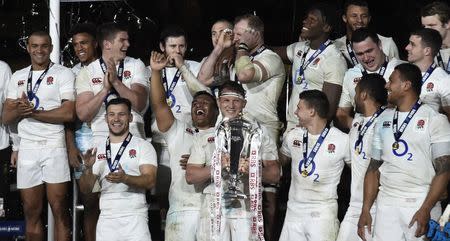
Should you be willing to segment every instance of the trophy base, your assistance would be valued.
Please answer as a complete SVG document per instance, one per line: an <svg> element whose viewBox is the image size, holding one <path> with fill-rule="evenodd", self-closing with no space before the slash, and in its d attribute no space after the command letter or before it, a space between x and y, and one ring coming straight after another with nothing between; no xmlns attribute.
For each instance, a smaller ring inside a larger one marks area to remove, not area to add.
<svg viewBox="0 0 450 241"><path fill-rule="evenodd" d="M245 194L239 191L234 190L230 190L226 192L223 195L224 198L227 199L245 199L248 197Z"/></svg>

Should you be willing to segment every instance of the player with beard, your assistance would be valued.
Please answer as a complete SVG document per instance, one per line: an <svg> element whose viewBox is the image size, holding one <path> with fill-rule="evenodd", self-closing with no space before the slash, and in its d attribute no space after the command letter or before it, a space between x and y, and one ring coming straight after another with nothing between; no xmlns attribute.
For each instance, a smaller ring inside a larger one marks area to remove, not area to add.
<svg viewBox="0 0 450 241"><path fill-rule="evenodd" d="M335 40L335 44L344 56L346 59L349 68L356 66L358 64L358 60L350 42L352 38L354 31L360 28L368 28L371 18L367 1L363 0L350 0L345 3L344 10L344 14L342 15L342 19L345 24L346 28L346 35L342 36L342 37ZM378 38L380 41L380 46L382 50L388 58L389 60L393 58L399 59L399 55L397 47L395 43L392 38L382 36L377 34Z"/></svg>
<svg viewBox="0 0 450 241"><path fill-rule="evenodd" d="M448 183L450 166L450 125L446 117L433 110L430 106L421 102L419 98L421 90L421 70L416 66L409 63L404 63L395 67L385 87L388 93L388 102L397 108L387 109L377 118L371 145L371 159L364 178L364 189L362 210L358 223L358 235L365 241L365 228L371 234L372 216L369 212L376 198L376 217L374 223L374 240L380 241L389 240L423 240L423 236L427 228L430 217L435 220L440 217L441 209L439 200Z"/></svg>
<svg viewBox="0 0 450 241"><path fill-rule="evenodd" d="M165 236L166 241L190 240L194 241L197 232L201 201L201 192L197 192L194 187L186 182L185 173L185 167L194 138L208 133L215 124L218 114L218 110L217 105L213 96L207 92L201 91L194 95L190 110L191 116L191 121L187 121L176 118L171 107L167 105L165 91L161 74L164 69L169 63L170 59L165 55L153 51L150 58L150 65L152 69L151 84L151 103L158 129L162 134L167 145L170 158L171 181L169 192L169 208L166 219Z"/></svg>
<svg viewBox="0 0 450 241"><path fill-rule="evenodd" d="M154 148L145 140L130 133L128 124L132 121L131 104L129 100L119 97L107 102L105 117L109 131L108 137L103 139L94 149L89 149L84 156L86 168L83 172L79 182L81 190L85 193L92 192L95 182L99 183L101 188L100 201L100 214L96 230L96 241L114 241L131 240L136 241L151 240L148 224L148 207L145 192L153 187L156 181L156 154Z"/></svg>

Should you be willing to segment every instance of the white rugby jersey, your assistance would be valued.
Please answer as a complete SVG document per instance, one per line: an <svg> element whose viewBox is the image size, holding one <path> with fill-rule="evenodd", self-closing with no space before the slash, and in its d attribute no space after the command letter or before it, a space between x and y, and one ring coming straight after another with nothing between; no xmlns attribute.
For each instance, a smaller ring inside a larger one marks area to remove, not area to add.
<svg viewBox="0 0 450 241"><path fill-rule="evenodd" d="M369 166L374 128L378 118L371 124L363 136L362 141L358 148L359 152L355 149L355 144L358 138L359 132L369 120L372 117L364 117L360 115L354 118L352 124L349 134L349 145L351 161L351 189L350 206L358 207L362 208L363 198L364 179L368 166Z"/></svg>
<svg viewBox="0 0 450 241"><path fill-rule="evenodd" d="M195 136L198 130L191 125L175 118L174 122L167 132L163 133L164 139L168 146L169 154L170 158L171 180L169 191L169 196L170 212L190 210L199 210L201 205L201 192L196 192L194 186L187 183L185 177L185 170L181 169L180 162L181 156L185 154L189 154Z"/></svg>
<svg viewBox="0 0 450 241"><path fill-rule="evenodd" d="M191 110L191 105L193 98L182 75L180 75L177 83L172 93L174 97L173 102L174 100L173 106L171 109L173 114L175 118L184 121L182 122L192 123ZM159 143L163 142L163 137L158 129L154 114L152 117L152 137L153 141ZM198 62L190 60L185 60L185 64L187 68L191 71L194 76L197 76L201 66ZM174 67L166 67L165 69L166 71L167 85L169 89L173 81L178 68Z"/></svg>
<svg viewBox="0 0 450 241"><path fill-rule="evenodd" d="M394 58L399 59L399 54L398 49L395 43L391 37L385 37L379 34L377 34L379 39L380 39L382 47L382 50L389 59L390 59ZM335 40L335 44L339 50L345 57L351 64L351 60L346 46L347 36L345 35Z"/></svg>
<svg viewBox="0 0 450 241"><path fill-rule="evenodd" d="M99 93L103 88L103 81L104 75L99 59L97 59L87 66L81 69L76 81L76 89L77 95L87 91L91 92L95 95ZM141 60L129 57L124 58L124 70L122 79L122 83L129 88L134 84L138 84L144 87L148 90L149 88L149 73L145 66ZM94 136L108 136L109 130L105 118L106 108L104 102L99 111L91 122L91 127ZM139 137L144 137L144 125L143 114L145 111L138 113L132 109L133 119L130 125L130 132Z"/></svg>
<svg viewBox="0 0 450 241"><path fill-rule="evenodd" d="M45 110L51 110L60 107L63 99L74 101L74 75L70 69L58 64L53 64L44 77L36 94L39 99L38 109ZM36 120L32 118L23 118L18 124L18 134L21 139L21 147L27 148L29 144L34 145L26 141L40 141L42 145L39 146L51 145L55 147L65 147L64 132L64 125L47 123ZM12 76L9 84L7 98L13 100L22 97L22 93L27 93L27 87L28 75L31 67L29 66L15 72ZM34 88L36 82L44 70L33 71L32 80L32 88ZM22 145L26 142L28 144Z"/></svg>
<svg viewBox="0 0 450 241"><path fill-rule="evenodd" d="M105 216L119 217L122 215L134 215L138 214L147 216L148 208L145 194L147 190L134 188L122 183L111 183L104 178L110 171L106 157L106 138L102 138L97 147L96 160L92 169L93 174L97 175L101 188L101 192L99 206L101 211L100 215ZM139 177L140 173L139 167L148 164L157 167L156 153L152 145L143 139L135 136L133 136L130 142L125 149L119 162L126 174ZM111 143L111 159L114 160L122 143Z"/></svg>
<svg viewBox="0 0 450 241"><path fill-rule="evenodd" d="M323 204L335 204L337 201L337 187L345 162L349 162L349 146L348 135L332 126L318 151L313 162L309 165L307 169L311 174L304 178L299 171L299 165L303 158L303 134L306 129L297 127L289 131L281 147L280 152L288 157L292 158L291 181L288 204L287 205L289 212L297 216L311 212L304 207L319 207ZM308 156L320 135L314 135L308 134Z"/></svg>
<svg viewBox="0 0 450 241"><path fill-rule="evenodd" d="M379 169L380 173L380 185L377 199L379 203L389 203L400 200L410 200L413 205L416 199L424 199L428 193L431 182L435 174L432 162L433 158L450 154L450 124L445 116L434 111L430 106L423 104L418 110L409 123L400 139L403 140L396 151L397 155L395 155L392 146L395 140L393 133L393 118L395 110L391 109L385 110L378 118L374 131L372 151L372 158L376 160L381 160L384 162ZM399 112L398 119L398 126L400 127L409 112ZM402 205L407 205L407 203L402 203Z"/></svg>
<svg viewBox="0 0 450 241"><path fill-rule="evenodd" d="M364 70L363 65L359 64L354 67L349 69L345 74L342 88L342 92L341 97L339 103L339 107L355 107L354 99L356 92L355 94L355 89L357 84L361 78L363 74L362 74ZM402 63L407 63L394 57L388 61L388 64L384 73L383 76L386 82L389 81L389 78L393 71L396 66ZM379 73L379 69L375 70L377 71L372 72L366 71L369 73Z"/></svg>
<svg viewBox="0 0 450 241"><path fill-rule="evenodd" d="M281 126L277 113L278 100L282 90L285 79L285 72L283 63L280 57L276 53L269 49L266 49L254 57L253 61L257 61L263 65L267 72L268 79L264 81L246 83L242 83L243 88L246 90L246 97L247 103L243 111L244 114L248 114L252 116L262 125L266 127L266 128L275 132L280 132ZM231 74L235 79L235 73ZM278 138L272 135L271 135L271 138Z"/></svg>
<svg viewBox="0 0 450 241"><path fill-rule="evenodd" d="M422 85L421 91L420 98L423 102L429 105L436 111L440 111L439 110L441 106L450 106L450 77L441 67L437 67L428 78ZM421 74L424 75L424 72Z"/></svg>
<svg viewBox="0 0 450 241"><path fill-rule="evenodd" d="M8 85L11 77L11 70L7 63L0 61L0 101L1 99L0 113L2 113L3 103L5 102L6 98ZM9 145L9 137L6 126L0 123L0 150L3 149L7 148Z"/></svg>
<svg viewBox="0 0 450 241"><path fill-rule="evenodd" d="M444 49L440 49L439 53L440 53L442 60L442 64L445 66L440 66L437 57L435 57L434 62L439 66L445 70L446 70L446 72L450 74L450 62L449 64L450 58L450 48L446 48Z"/></svg>
<svg viewBox="0 0 450 241"><path fill-rule="evenodd" d="M293 87L289 103L287 118L288 126L293 127L298 124L298 119L294 113L297 107L300 93L306 90L322 90L324 82L340 85L342 85L344 75L347 70L346 63L344 58L334 44L331 44L306 67L304 74L306 81L301 84L296 84L296 81L300 78L299 74L299 70L302 60L302 55L307 51L305 62L311 57L316 50L311 50L308 41L304 42L299 42L291 44L287 48L287 55L290 61L293 63L292 68L292 77Z"/></svg>

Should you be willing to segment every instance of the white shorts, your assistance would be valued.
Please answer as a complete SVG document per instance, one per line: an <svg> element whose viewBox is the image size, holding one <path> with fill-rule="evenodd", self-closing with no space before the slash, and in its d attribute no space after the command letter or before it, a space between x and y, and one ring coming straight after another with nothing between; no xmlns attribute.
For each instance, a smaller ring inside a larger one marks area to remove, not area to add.
<svg viewBox="0 0 450 241"><path fill-rule="evenodd" d="M339 222L337 218L329 217L331 216L326 217L302 216L295 219L292 217L288 217L289 213L287 213L279 240L280 241L293 241L291 240L300 241L335 241L338 233L339 227Z"/></svg>
<svg viewBox="0 0 450 241"><path fill-rule="evenodd" d="M197 231L199 222L199 218L200 212L197 210L193 210L191 211L177 211L168 213L166 218L165 235L165 241L181 241L179 240L188 241L194 241L197 239L195 238Z"/></svg>
<svg viewBox="0 0 450 241"><path fill-rule="evenodd" d="M340 225L338 237L336 241L361 241L361 238L357 235L358 227L357 227L361 211L363 209L353 206L349 206L345 215L344 219ZM376 208L374 204L371 210L372 224L372 229L370 230L373 230L373 226L375 221Z"/></svg>
<svg viewBox="0 0 450 241"><path fill-rule="evenodd" d="M62 183L70 181L70 171L68 161L66 148L57 148L35 149L27 149L23 148L18 151L17 172L17 188L22 189L34 187L46 183Z"/></svg>
<svg viewBox="0 0 450 241"><path fill-rule="evenodd" d="M410 228L408 226L413 216L417 211L419 209L420 205L416 207L406 207L400 203L398 203L394 206L380 205L378 202L377 209L377 214L374 227L374 240L381 241L403 240L408 241L415 241L424 240L424 236L418 238L414 237L417 226L415 225ZM440 203L438 202L433 208L430 213L432 219L436 220L440 217L441 211Z"/></svg>
<svg viewBox="0 0 450 241"><path fill-rule="evenodd" d="M151 241L151 236L149 231L148 222L148 218L142 215L123 216L115 218L100 216L97 223L96 232L96 240L99 241Z"/></svg>

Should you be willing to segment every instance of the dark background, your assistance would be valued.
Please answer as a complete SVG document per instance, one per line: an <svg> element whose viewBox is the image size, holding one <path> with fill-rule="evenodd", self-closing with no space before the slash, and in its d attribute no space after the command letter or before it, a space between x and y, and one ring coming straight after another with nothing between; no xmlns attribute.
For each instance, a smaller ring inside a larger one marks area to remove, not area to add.
<svg viewBox="0 0 450 241"><path fill-rule="evenodd" d="M131 46L128 54L133 57L138 57L147 63L150 50L158 47L159 31L167 24L179 24L188 32L188 58L199 61L208 54L212 47L210 37L210 27L215 20L224 18L232 21L236 15L255 12L261 17L265 24L265 37L267 45L286 45L297 41L302 19L305 11L310 4L316 2L312 0L231 0L225 1L203 0L151 0L147 1L130 0L122 1L61 2L61 48L66 46L70 29L78 22L93 22L97 24L104 22L112 21L115 17L116 21L127 24L130 29ZM25 51L18 46L18 39L29 34L34 29L48 28L48 0L0 0L0 58L10 64L13 71L30 64ZM420 26L419 8L431 1L417 0L396 0L394 1L369 1L372 18L371 26L380 34L393 37L400 51L400 56L404 57L404 49L410 31ZM344 0L328 1L336 6L336 14L340 16ZM65 65L70 65L71 48L67 48L63 55ZM337 23L335 38L344 34L344 27L342 23Z"/></svg>

